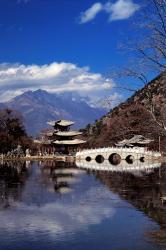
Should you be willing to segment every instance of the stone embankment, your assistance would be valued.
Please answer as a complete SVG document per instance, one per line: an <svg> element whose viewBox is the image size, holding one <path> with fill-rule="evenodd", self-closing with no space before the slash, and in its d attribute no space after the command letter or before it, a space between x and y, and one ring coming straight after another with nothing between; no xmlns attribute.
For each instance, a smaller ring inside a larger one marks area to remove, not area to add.
<svg viewBox="0 0 166 250"><path fill-rule="evenodd" d="M69 162L73 162L75 161L75 157L73 156L62 155L62 156L49 155L41 156L33 156L17 157L6 157L1 155L0 158L0 160L5 161L14 161L18 160L23 161L40 161L51 160L60 161Z"/></svg>

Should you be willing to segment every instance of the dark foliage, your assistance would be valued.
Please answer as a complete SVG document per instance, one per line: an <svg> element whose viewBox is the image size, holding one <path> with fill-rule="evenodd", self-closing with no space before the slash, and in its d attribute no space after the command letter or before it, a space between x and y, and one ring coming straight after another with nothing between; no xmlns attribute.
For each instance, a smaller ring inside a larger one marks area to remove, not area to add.
<svg viewBox="0 0 166 250"><path fill-rule="evenodd" d="M10 109L1 109L0 112L0 153L6 153L16 148L17 148L18 145L21 145L24 150L29 147L32 143L32 140L29 138L28 137L24 128L21 115L17 112Z"/></svg>
<svg viewBox="0 0 166 250"><path fill-rule="evenodd" d="M116 143L124 139L130 139L134 135L138 135L140 134L155 141L149 145L151 149L158 150L159 148L159 135L161 139L161 150L166 153L166 87L166 74L164 73L145 86L144 88L138 91L130 98L125 102L121 104L115 108L105 116L92 125L87 127L85 134L85 138L88 138L88 147L95 147L112 146Z"/></svg>

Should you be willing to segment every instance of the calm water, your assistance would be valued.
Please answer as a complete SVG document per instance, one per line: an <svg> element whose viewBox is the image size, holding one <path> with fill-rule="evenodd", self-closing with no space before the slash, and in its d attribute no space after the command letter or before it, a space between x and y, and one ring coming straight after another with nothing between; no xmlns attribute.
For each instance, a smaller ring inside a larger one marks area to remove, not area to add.
<svg viewBox="0 0 166 250"><path fill-rule="evenodd" d="M31 162L22 163L0 164L0 249L5 250L18 250L22 249L26 250L48 250L71 249L82 250L99 249L103 250L120 249L149 249L166 249L166 205L162 205L160 199L161 195L166 195L166 171L165 167L151 169L131 171L126 172L122 171L117 172L113 171L98 170L82 169L70 164L50 162L30 163Z"/></svg>

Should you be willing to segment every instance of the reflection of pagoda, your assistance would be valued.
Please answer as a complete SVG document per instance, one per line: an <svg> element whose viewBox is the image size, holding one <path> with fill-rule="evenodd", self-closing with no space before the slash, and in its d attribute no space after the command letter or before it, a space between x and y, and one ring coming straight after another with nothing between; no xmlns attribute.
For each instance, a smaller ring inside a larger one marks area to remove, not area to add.
<svg viewBox="0 0 166 250"><path fill-rule="evenodd" d="M42 133L43 137L43 139L42 137L43 145L46 145L51 146L52 150L58 152L65 154L70 154L68 153L75 152L80 146L80 145L85 143L87 141L80 140L82 139L78 139L75 137L82 134L82 133L78 131L72 131L70 130L70 126L74 124L74 122L66 120L59 120L57 121L51 121L47 122L47 124L53 127L53 131L44 133Z"/></svg>
<svg viewBox="0 0 166 250"><path fill-rule="evenodd" d="M46 184L47 188L48 191L52 192L56 191L55 192L62 194L72 192L73 188L73 185L78 182L79 182L79 178L76 176L82 173L83 171L76 168L75 164L70 162L67 163L54 161L47 161L45 162L41 162L42 180L43 183Z"/></svg>

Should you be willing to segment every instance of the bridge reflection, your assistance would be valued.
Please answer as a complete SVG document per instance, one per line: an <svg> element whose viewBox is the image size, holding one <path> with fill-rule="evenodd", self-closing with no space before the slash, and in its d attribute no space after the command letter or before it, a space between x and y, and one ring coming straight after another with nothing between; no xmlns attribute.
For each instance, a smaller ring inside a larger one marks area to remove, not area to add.
<svg viewBox="0 0 166 250"><path fill-rule="evenodd" d="M93 169L93 174L112 192L118 194L120 198L125 200L144 213L155 221L161 226L161 230L149 232L147 232L147 236L152 237L153 241L162 246L166 247L166 202L164 205L161 201L161 197L166 195L166 165L162 165L159 169L156 163L143 169L137 170L130 169L130 170L118 172L114 171L94 171Z"/></svg>
<svg viewBox="0 0 166 250"><path fill-rule="evenodd" d="M140 175L141 172L145 172L147 173L152 171L153 169L158 168L161 166L161 163L150 163L138 161L135 161L131 164L127 164L126 161L120 161L122 162L118 165L112 165L107 161L102 162L104 163L100 163L100 164L95 161L88 162L84 160L77 160L76 163L77 167L80 168L92 170L104 171L123 172L131 172L136 175Z"/></svg>
<svg viewBox="0 0 166 250"><path fill-rule="evenodd" d="M87 163L88 162L77 161L77 167L87 169L89 173L91 173L105 185L110 191L119 195L123 199L124 199L143 212L160 224L164 230L166 227L166 204L162 204L161 199L162 196L166 196L166 166L159 163L155 163L147 164L148 163L135 162L131 165L129 165L124 162L124 164L120 166L111 166L107 164ZM166 238L165 241L166 244Z"/></svg>
<svg viewBox="0 0 166 250"><path fill-rule="evenodd" d="M39 168L35 165L32 169L31 163L18 162L12 163L5 163L0 166L0 195L1 209L9 206L15 202L21 200L24 187L27 181L31 184L31 178L33 182L33 172L39 176L39 186L36 192L44 185L47 190L52 193L62 194L72 192L76 189L79 189L79 183L82 177L81 173L85 173L86 168L87 173L94 175L99 180L112 192L119 195L123 199L127 201L137 208L142 211L157 222L164 228L166 227L166 204L162 204L161 200L161 196L166 196L166 166L157 163L146 165L148 164L139 162L138 164L134 163L130 165L127 164L115 166L108 165L104 163L102 164L94 164L86 162L76 162L76 166L74 163L67 163L61 162L49 161L47 162L38 162ZM31 167L28 167L29 163ZM34 191L34 185L33 188L31 187Z"/></svg>

